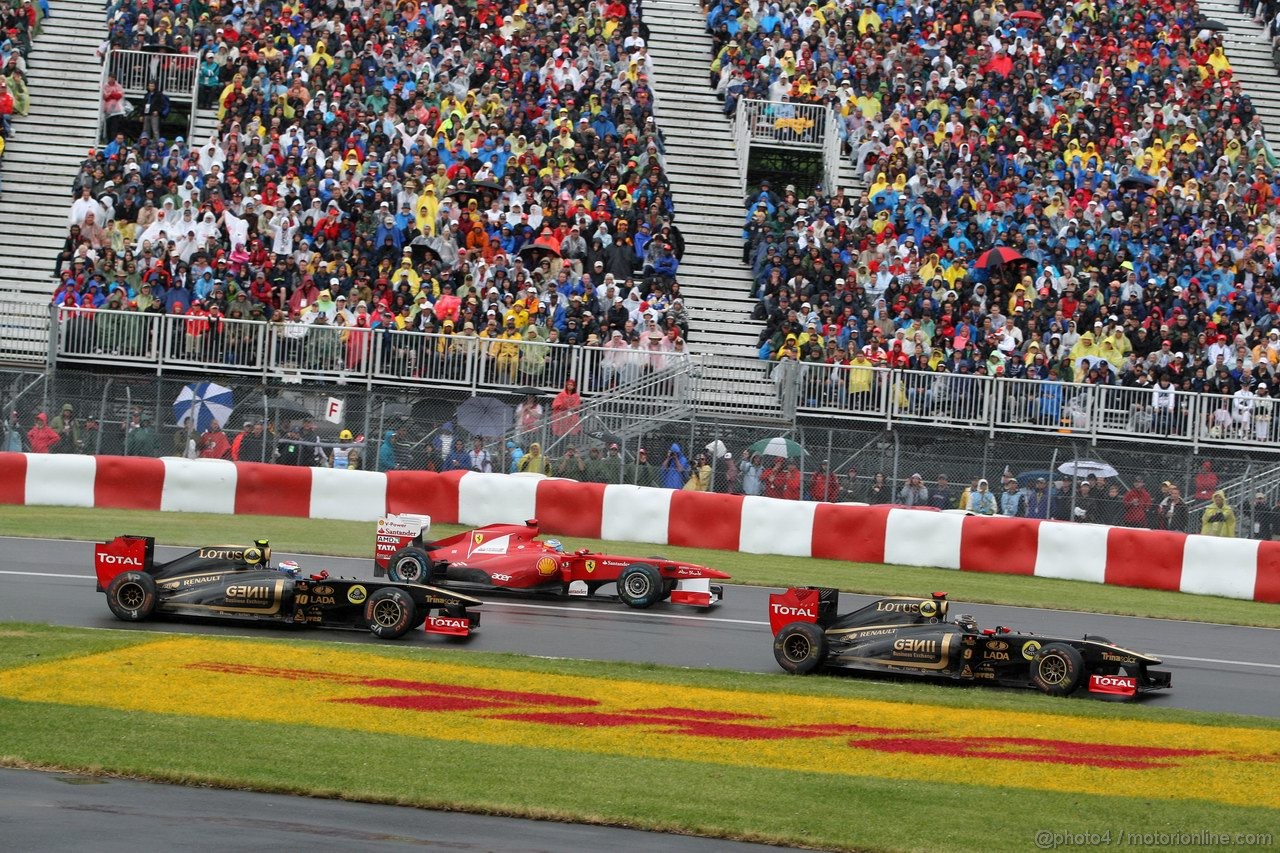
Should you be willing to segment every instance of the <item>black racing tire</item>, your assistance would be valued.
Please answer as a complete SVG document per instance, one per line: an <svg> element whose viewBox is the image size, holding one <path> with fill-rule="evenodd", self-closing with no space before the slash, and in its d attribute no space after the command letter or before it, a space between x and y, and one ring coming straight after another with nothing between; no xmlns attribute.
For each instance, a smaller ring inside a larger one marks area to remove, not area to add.
<svg viewBox="0 0 1280 853"><path fill-rule="evenodd" d="M827 651L827 642L824 630L814 623L804 622L792 622L785 626L776 636L774 642L775 659L783 669L792 674L806 674L814 671L820 667L825 659Z"/></svg>
<svg viewBox="0 0 1280 853"><path fill-rule="evenodd" d="M154 579L148 574L142 572L130 571L117 575L111 582L106 591L108 605L112 613L121 621L138 622L148 619L156 609L158 593Z"/></svg>
<svg viewBox="0 0 1280 853"><path fill-rule="evenodd" d="M400 583L427 584L432 568L432 560L426 551L416 546L408 546L392 554L388 561L387 568L388 579Z"/></svg>
<svg viewBox="0 0 1280 853"><path fill-rule="evenodd" d="M1048 643L1037 651L1030 665L1032 684L1039 690L1049 696L1062 697L1068 696L1078 688L1086 676L1086 670L1082 656L1077 649L1062 643Z"/></svg>
<svg viewBox="0 0 1280 853"><path fill-rule="evenodd" d="M664 587L663 579L657 569L650 565L642 563L635 563L623 570L617 579L617 589L620 600L630 607L637 609L645 609L662 600Z"/></svg>
<svg viewBox="0 0 1280 853"><path fill-rule="evenodd" d="M371 633L380 639L390 640L402 637L417 624L416 620L417 610L414 602L407 592L401 589L386 587L374 591L366 600L364 610L364 620Z"/></svg>
<svg viewBox="0 0 1280 853"><path fill-rule="evenodd" d="M669 601L671 594L674 590L677 582L674 580L665 579L663 583L662 601Z"/></svg>

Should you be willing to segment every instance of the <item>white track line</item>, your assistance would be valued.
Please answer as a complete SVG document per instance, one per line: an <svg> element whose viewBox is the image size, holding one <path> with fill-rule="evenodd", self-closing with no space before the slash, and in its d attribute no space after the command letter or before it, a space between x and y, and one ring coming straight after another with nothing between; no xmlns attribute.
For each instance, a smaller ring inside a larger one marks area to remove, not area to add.
<svg viewBox="0 0 1280 853"><path fill-rule="evenodd" d="M43 572L19 571L6 571L0 570L0 575L14 575L56 578L89 579L95 579L95 575L71 574L66 574Z"/></svg>

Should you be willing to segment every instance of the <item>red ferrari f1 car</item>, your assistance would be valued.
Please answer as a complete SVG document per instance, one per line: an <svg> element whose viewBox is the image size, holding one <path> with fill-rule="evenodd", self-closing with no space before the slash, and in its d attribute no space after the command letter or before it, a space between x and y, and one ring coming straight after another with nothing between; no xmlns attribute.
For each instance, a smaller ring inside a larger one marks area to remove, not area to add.
<svg viewBox="0 0 1280 853"><path fill-rule="evenodd" d="M694 564L655 557L633 557L596 553L584 548L567 554L557 540L540 540L538 520L529 520L522 524L491 524L433 542L426 538L430 525L429 516L393 515L379 521L375 551L375 576L386 576L394 581L484 591L600 597L601 587L615 585L618 599L633 608L647 608L663 600L708 609L724 598L723 586L710 581L730 578L725 573Z"/></svg>

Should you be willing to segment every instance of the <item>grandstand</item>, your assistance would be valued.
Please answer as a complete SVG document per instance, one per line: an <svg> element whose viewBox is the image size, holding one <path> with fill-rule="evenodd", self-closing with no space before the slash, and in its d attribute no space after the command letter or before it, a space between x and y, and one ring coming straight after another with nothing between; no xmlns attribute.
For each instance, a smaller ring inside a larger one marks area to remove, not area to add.
<svg viewBox="0 0 1280 853"><path fill-rule="evenodd" d="M1268 140L1280 131L1280 108L1266 35L1222 0L1178 8L1112 0L1120 33L1089 16L998 3L947 4L930 19L910 4L805 7L664 0L570 8L482 2L473 13L434 3L378 19L307 2L271 21L244 10L145 10L134 3L68 5L40 28L27 55L32 114L14 120L0 218L8 234L0 271L21 296L52 296L55 358L63 362L407 385L552 388L571 374L591 393L608 393L631 362L654 372L695 358L699 412L787 425L798 418L936 422L978 431L1051 432L1193 445L1275 449L1273 374L1280 361L1280 323L1273 328L1277 159ZM826 159L815 169L759 186L784 161L803 171L806 145ZM93 103L129 104L129 115L96 116ZM57 66L65 91L40 90ZM27 325L25 355L44 354ZM109 74L122 88L103 102Z"/></svg>

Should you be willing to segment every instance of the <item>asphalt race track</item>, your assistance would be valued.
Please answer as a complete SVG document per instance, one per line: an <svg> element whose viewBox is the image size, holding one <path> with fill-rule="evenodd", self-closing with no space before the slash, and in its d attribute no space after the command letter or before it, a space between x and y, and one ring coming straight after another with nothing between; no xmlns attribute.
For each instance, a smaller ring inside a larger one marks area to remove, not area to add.
<svg viewBox="0 0 1280 853"><path fill-rule="evenodd" d="M536 851L607 850L622 853L743 853L778 849L765 846L613 828L454 813L288 796L172 786L24 770L0 770L0 829L7 850L74 851L92 850L101 853L136 853L139 849L201 851L305 850L310 851L501 851L505 853L532 853Z"/></svg>
<svg viewBox="0 0 1280 853"><path fill-rule="evenodd" d="M730 585L724 602L709 613L664 604L647 611L634 611L614 601L503 599L485 602L482 625L465 648L558 657L645 662L782 674L773 659L767 621L767 588ZM1280 646L1280 630L952 602L951 614L970 613L984 626L1003 625L1048 634L1103 636L1120 645L1160 656L1173 674L1173 689L1144 700L1150 705L1280 717L1280 659L1273 654ZM232 635L291 636L350 643L380 642L365 632L299 631L287 627L165 620L131 625L115 620L94 585L91 543L0 537L0 621L37 621L72 626ZM305 571L327 570L336 575L372 577L372 560L276 554L275 559L297 559ZM872 599L847 593L840 598L842 612ZM191 549L158 547L157 559L166 560ZM443 640L419 635L405 642L432 644ZM946 575L940 572L936 588L946 588ZM902 594L925 594L931 590L903 590Z"/></svg>

